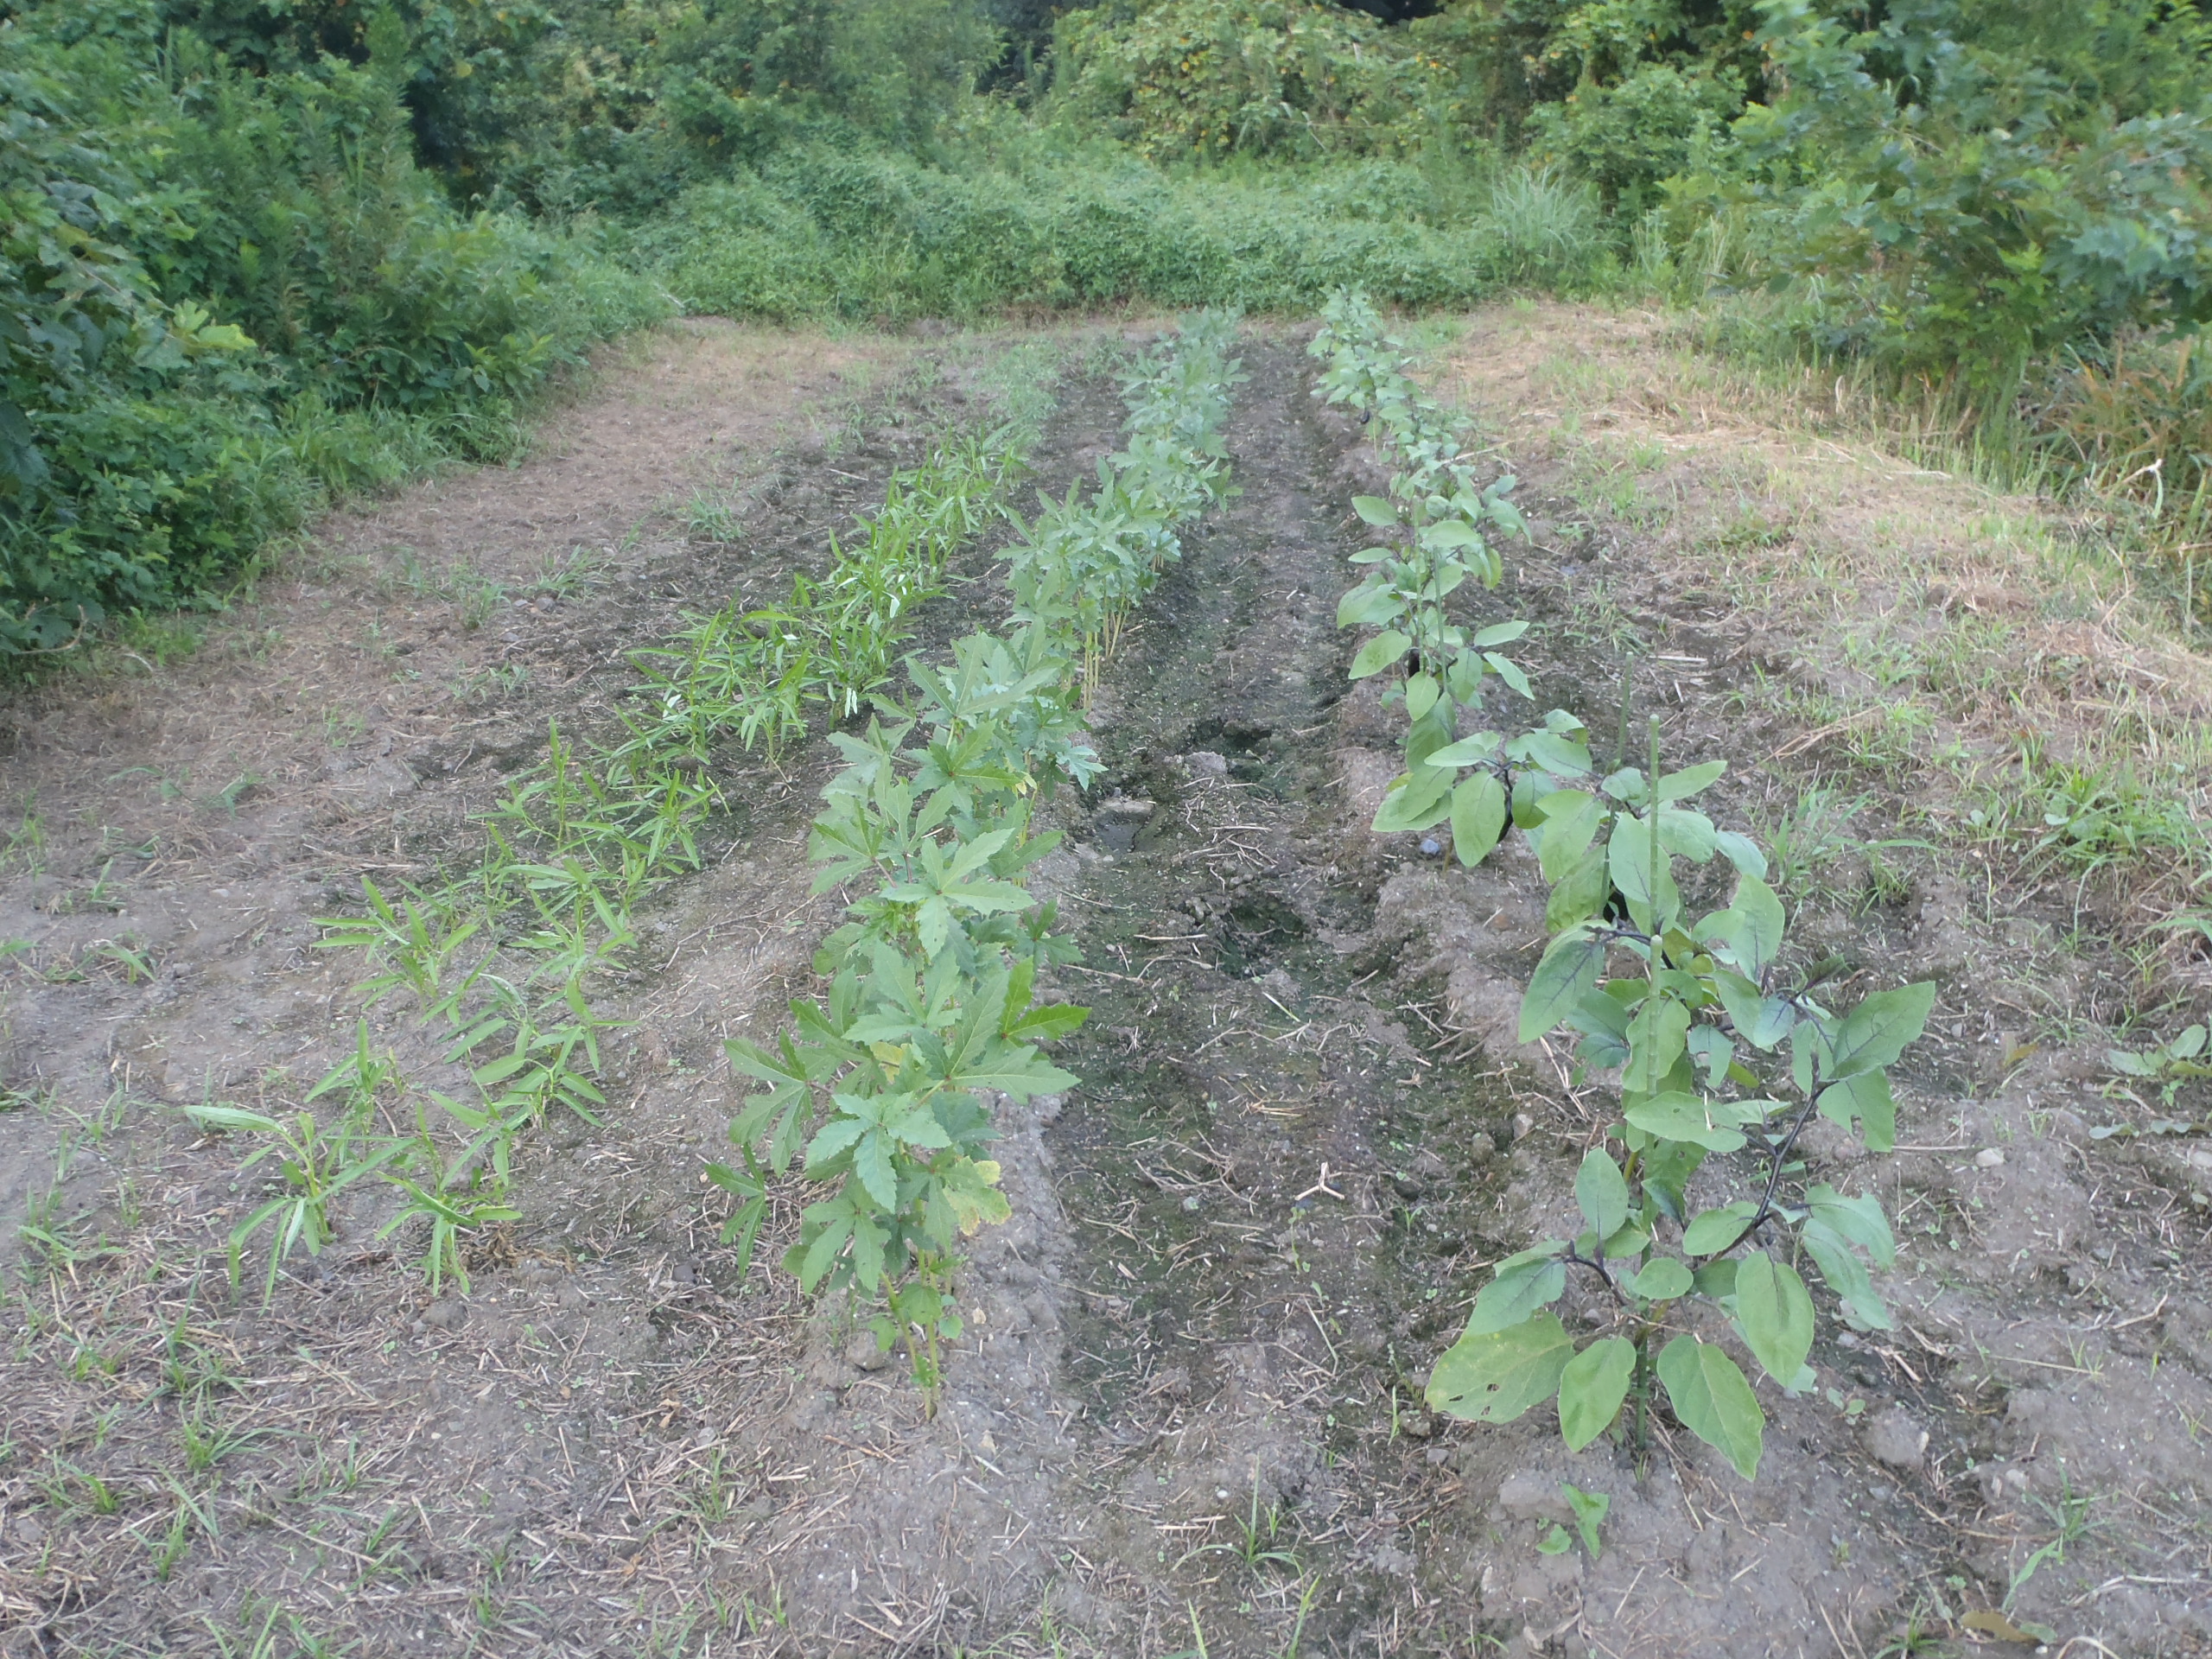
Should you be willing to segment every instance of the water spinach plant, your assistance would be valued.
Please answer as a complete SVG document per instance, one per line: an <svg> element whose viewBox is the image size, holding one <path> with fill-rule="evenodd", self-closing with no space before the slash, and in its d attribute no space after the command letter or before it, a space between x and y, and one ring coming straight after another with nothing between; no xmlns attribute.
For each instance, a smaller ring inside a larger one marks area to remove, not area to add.
<svg viewBox="0 0 2212 1659"><path fill-rule="evenodd" d="M1457 859L1478 864L1510 832L1525 836L1548 885L1547 944L1521 1004L1521 1041L1571 1033L1581 1070L1617 1075L1620 1115L1584 1153L1573 1181L1580 1232L1542 1240L1497 1264L1459 1339L1433 1367L1426 1393L1432 1408L1467 1421L1502 1423L1554 1401L1563 1440L1577 1452L1612 1431L1644 1447L1656 1384L1676 1420L1752 1478L1761 1455L1766 1415L1734 1348L1786 1392L1809 1389L1817 1310L1802 1268L1808 1264L1853 1326L1885 1330L1892 1323L1870 1271L1893 1264L1895 1240L1878 1198L1806 1180L1799 1140L1815 1116L1827 1117L1878 1153L1894 1145L1895 1110L1886 1071L1919 1034L1934 1002L1930 984L1875 991L1845 1013L1830 1007L1786 950L1786 916L1759 847L1689 804L1724 773L1721 760L1667 770L1656 719L1640 765L1599 766L1580 720L1557 709L1519 734L1480 729L1489 675L1525 699L1526 676L1493 649L1526 631L1518 620L1471 632L1452 620L1445 600L1471 576L1494 588L1502 569L1484 531L1519 531L1508 476L1476 489L1459 428L1409 378L1406 353L1362 296L1335 298L1311 349L1325 365L1315 395L1361 413L1395 471L1389 498L1357 498L1355 510L1392 539L1357 556L1366 575L1339 607L1340 625L1377 628L1352 660L1352 677L1395 672L1389 696L1407 709L1406 764L1374 820L1376 831L1427 830L1447 821ZM1733 873L1729 901L1700 915L1686 901L1678 870L1718 861ZM1598 1326L1581 1337L1557 1313L1573 1274L1590 1292Z"/></svg>
<svg viewBox="0 0 2212 1659"><path fill-rule="evenodd" d="M793 1026L768 1046L738 1039L727 1045L734 1066L761 1085L729 1126L741 1158L709 1173L740 1201L727 1233L750 1250L766 1217L771 1181L796 1165L823 1195L807 1205L785 1263L808 1292L848 1287L870 1309L883 1348L904 1344L918 1384L933 1404L941 1376L941 1344L964 1328L956 1298L959 1241L1011 1215L990 1148L993 1101L1065 1090L1077 1080L1045 1058L1038 1045L1077 1029L1087 1010L1036 1000L1038 972L1072 957L1051 903L1036 900L1021 877L1059 838L1034 826L1034 810L1061 785L1087 785L1098 765L1084 739L1083 703L1128 614L1180 552L1177 528L1222 498L1227 484L1220 430L1235 378L1232 319L1207 315L1125 373L1128 447L1102 464L1095 492L1051 503L1005 556L1015 606L1008 628L956 641L950 665L908 659L909 699L877 693L866 730L833 734L849 764L827 786L809 845L817 892L845 891L849 918L817 953L827 996L792 1003Z"/></svg>

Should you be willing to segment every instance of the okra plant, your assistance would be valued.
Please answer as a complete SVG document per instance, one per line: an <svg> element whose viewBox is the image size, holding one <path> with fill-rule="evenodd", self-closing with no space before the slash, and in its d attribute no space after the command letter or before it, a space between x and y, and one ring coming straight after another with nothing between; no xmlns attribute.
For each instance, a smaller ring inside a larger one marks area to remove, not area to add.
<svg viewBox="0 0 2212 1659"><path fill-rule="evenodd" d="M1514 830L1527 836L1548 886L1548 945L1523 996L1518 1036L1530 1043L1566 1027L1584 1073L1617 1072L1620 1114L1582 1157L1573 1185L1581 1231L1542 1241L1497 1264L1459 1339L1433 1368L1427 1393L1433 1408L1470 1421L1502 1423L1554 1400L1563 1438L1574 1451L1618 1428L1643 1447L1655 1380L1676 1419L1751 1478L1762 1448L1765 1414L1741 1364L1717 1338L1725 1329L1785 1392L1808 1389L1816 1309L1800 1266L1808 1262L1853 1325L1885 1330L1891 1322L1869 1270L1893 1264L1895 1243L1878 1199L1802 1180L1798 1141L1815 1116L1827 1116L1874 1152L1893 1146L1895 1111L1886 1071L1920 1033L1934 1000L1926 983L1876 992L1841 1014L1786 966L1784 913L1757 844L1687 804L1723 775L1722 761L1664 770L1655 720L1644 766L1599 772L1580 721L1560 710L1521 737L1457 731L1480 679L1458 665L1484 637L1455 638L1442 601L1460 580L1444 563L1459 547L1422 549L1416 518L1409 551L1359 557L1379 568L1345 599L1342 623L1387 626L1355 659L1355 677L1403 665L1408 766L1376 818L1377 830L1423 829L1450 816L1458 857L1474 864ZM1445 456L1442 419L1408 386L1400 352L1363 299L1336 302L1313 349L1331 364L1318 394L1370 413L1404 462L1393 500L1456 464ZM1676 867L1718 861L1734 874L1729 902L1700 916L1687 905ZM1599 1329L1580 1339L1555 1313L1574 1273L1599 1298ZM1700 1205L1693 1185L1756 1192ZM1382 523L1388 504L1362 499L1362 517ZM1717 1182L1700 1173L1716 1157L1733 1163ZM1488 664L1518 691L1526 686L1495 661Z"/></svg>

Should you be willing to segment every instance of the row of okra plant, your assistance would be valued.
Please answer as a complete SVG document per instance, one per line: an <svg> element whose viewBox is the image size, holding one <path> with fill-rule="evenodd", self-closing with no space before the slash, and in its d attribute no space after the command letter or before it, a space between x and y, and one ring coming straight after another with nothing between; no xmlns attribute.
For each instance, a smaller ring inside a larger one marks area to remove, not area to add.
<svg viewBox="0 0 2212 1659"><path fill-rule="evenodd" d="M1525 837L1547 884L1547 946L1522 998L1519 1039L1532 1043L1565 1027L1581 1072L1616 1077L1619 1114L1584 1153L1573 1184L1582 1230L1574 1238L1546 1238L1497 1263L1458 1340L1433 1369L1427 1394L1432 1408L1466 1420L1500 1423L1555 1401L1561 1436L1574 1451L1611 1432L1644 1448L1656 1384L1677 1421L1755 1476L1766 1417L1736 1350L1790 1394L1810 1389L1817 1308L1803 1273L1809 1267L1854 1327L1887 1330L1892 1321L1869 1271L1894 1262L1894 1237L1878 1200L1808 1180L1797 1143L1815 1115L1830 1118L1878 1153L1893 1146L1895 1113L1886 1070L1920 1033L1935 995L1928 983L1877 991L1843 1013L1830 1007L1787 947L1785 912L1758 846L1689 804L1724 772L1718 759L1667 770L1655 719L1643 753L1600 766L1583 722L1565 710L1501 725L1494 704L1534 703L1527 674L1500 650L1526 632L1525 620L1471 629L1450 600L1469 581L1495 589L1503 574L1495 539L1525 533L1507 476L1478 486L1461 423L1430 400L1408 372L1408 357L1363 296L1335 297L1310 349L1324 365L1315 396L1361 415L1392 474L1387 494L1352 499L1378 543L1355 556L1364 575L1340 602L1339 626L1372 630L1352 660L1351 677L1389 677L1384 702L1404 710L1403 767L1374 818L1377 832L1448 830L1458 861L1477 865L1510 834ZM1596 1298L1598 1328L1578 1334L1555 1312L1573 1273ZM1717 869L1733 874L1727 900L1700 914L1682 887L1718 893ZM1701 1207L1692 1194L1747 1194Z"/></svg>
<svg viewBox="0 0 2212 1659"><path fill-rule="evenodd" d="M885 685L917 606L942 591L949 555L1001 515L1038 427L1033 417L942 446L925 465L894 476L884 506L832 550L829 574L817 583L798 575L787 605L692 617L669 644L632 653L644 677L616 741L596 746L550 727L547 760L520 776L482 818L483 855L457 879L385 892L365 880L361 914L323 919L322 946L364 953L367 1007L398 998L417 1025L442 1037L445 1088L411 1077L361 1017L353 1052L287 1112L211 1102L188 1109L201 1128L253 1138L245 1172L269 1165L279 1177L230 1232L232 1278L257 1236L266 1236L265 1298L296 1249L316 1255L337 1234L336 1201L372 1177L397 1190L382 1233L414 1240L434 1292L449 1274L467 1285L466 1238L487 1224L520 1219L510 1194L518 1141L556 1110L596 1124L604 1103L602 1039L620 1025L598 1007L630 971L636 906L658 887L701 865L700 837L721 797L707 762L722 742L772 749L804 730L810 716L845 717Z"/></svg>
<svg viewBox="0 0 2212 1659"><path fill-rule="evenodd" d="M729 1127L739 1158L709 1173L739 1201L728 1230L749 1255L769 1210L771 1182L797 1164L820 1197L806 1206L785 1263L808 1292L849 1287L868 1310L884 1349L903 1344L926 1398L936 1400L943 1341L963 1328L954 1297L960 1240L1010 1215L990 1148L993 1096L1027 1099L1076 1083L1038 1047L1080 1027L1087 1010L1037 1000L1038 974L1074 955L1022 875L1060 839L1033 820L1060 785L1085 787L1098 771L1082 718L1090 690L1135 607L1180 553L1179 529L1224 497L1228 468L1221 433L1236 372L1232 319L1207 314L1126 370L1126 447L1100 465L1096 487L1050 501L1004 555L1014 611L1008 627L957 640L949 664L908 659L909 696L877 696L865 730L832 734L849 763L827 786L809 846L816 892L845 892L848 917L815 957L827 996L791 1004L792 1024L770 1045L731 1041L733 1064L761 1084Z"/></svg>

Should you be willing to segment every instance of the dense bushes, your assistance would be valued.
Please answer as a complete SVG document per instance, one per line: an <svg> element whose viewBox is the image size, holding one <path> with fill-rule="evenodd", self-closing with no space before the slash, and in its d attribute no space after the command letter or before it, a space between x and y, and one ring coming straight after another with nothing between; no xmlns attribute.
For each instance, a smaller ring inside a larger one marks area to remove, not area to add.
<svg viewBox="0 0 2212 1659"><path fill-rule="evenodd" d="M1129 299L1169 306L1226 303L1259 310L1310 310L1336 284L1356 282L1401 305L1465 304L1509 277L1545 276L1570 287L1588 283L1603 252L1595 206L1570 181L1510 172L1462 207L1463 180L1432 178L1414 164L1383 162L1175 178L1114 156L1064 157L1047 166L957 171L883 155L809 149L792 152L757 175L695 190L637 238L633 247L683 303L698 309L789 318L967 316L999 307L1090 305Z"/></svg>
<svg viewBox="0 0 2212 1659"><path fill-rule="evenodd" d="M1065 16L1056 34L1056 73L1068 113L1101 127L1151 160L1208 158L1235 153L1289 156L1402 151L1417 146L1440 112L1442 63L1413 51L1401 33L1388 31L1364 14L1315 0L1166 0L1139 8L1109 0Z"/></svg>
<svg viewBox="0 0 2212 1659"><path fill-rule="evenodd" d="M54 645L108 607L171 602L220 582L325 485L355 483L386 470L391 448L495 448L513 402L590 339L656 315L662 304L650 285L613 267L582 237L554 235L512 217L458 215L412 158L411 139L388 64L248 77L185 32L162 34L151 15L121 7L99 15L39 11L0 27L0 92L8 108L0 160L0 229L8 253L0 293L0 653Z"/></svg>

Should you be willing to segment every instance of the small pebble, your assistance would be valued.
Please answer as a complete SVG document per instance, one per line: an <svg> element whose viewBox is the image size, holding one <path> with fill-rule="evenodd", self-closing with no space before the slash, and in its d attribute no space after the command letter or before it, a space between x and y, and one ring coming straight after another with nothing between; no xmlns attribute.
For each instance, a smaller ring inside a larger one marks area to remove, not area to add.
<svg viewBox="0 0 2212 1659"><path fill-rule="evenodd" d="M1976 1166L1986 1169L2001 1166L2005 1163L2005 1155L2001 1149L1991 1147L1980 1150L1975 1154L1974 1160Z"/></svg>
<svg viewBox="0 0 2212 1659"><path fill-rule="evenodd" d="M1439 855L1442 850L1441 842L1433 837L1424 837L1420 843L1420 849L1423 855L1432 857Z"/></svg>

